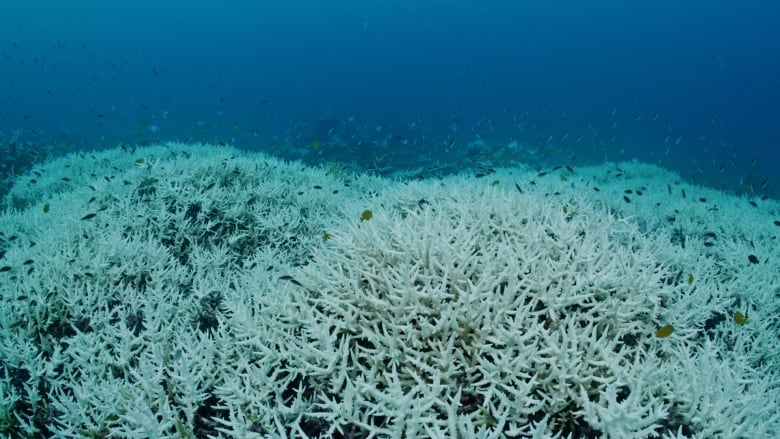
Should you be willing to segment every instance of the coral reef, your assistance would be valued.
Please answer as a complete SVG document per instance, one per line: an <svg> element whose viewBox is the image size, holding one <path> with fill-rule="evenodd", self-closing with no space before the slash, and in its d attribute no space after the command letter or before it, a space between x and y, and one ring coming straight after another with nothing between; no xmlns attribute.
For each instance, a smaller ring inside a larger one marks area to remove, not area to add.
<svg viewBox="0 0 780 439"><path fill-rule="evenodd" d="M674 182L675 176L650 165L624 162L618 183L601 167L569 170L563 179L519 168L496 170L489 180L456 176L434 181L398 182L319 169L213 146L171 144L63 157L35 166L36 183L18 179L3 203L0 232L0 434L9 437L306 437L725 438L777 436L780 425L780 344L777 203L767 199L745 216L746 200ZM672 329L662 338L656 331L667 324Z"/></svg>

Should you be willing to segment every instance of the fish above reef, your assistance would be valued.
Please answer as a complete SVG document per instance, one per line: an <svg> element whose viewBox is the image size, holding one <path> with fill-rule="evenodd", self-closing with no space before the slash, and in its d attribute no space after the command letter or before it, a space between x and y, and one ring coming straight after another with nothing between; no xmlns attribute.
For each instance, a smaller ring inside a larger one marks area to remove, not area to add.
<svg viewBox="0 0 780 439"><path fill-rule="evenodd" d="M373 216L373 214L371 210L365 210L361 213L360 220L361 222L370 220Z"/></svg>
<svg viewBox="0 0 780 439"><path fill-rule="evenodd" d="M657 338L665 338L671 335L674 331L674 327L668 324L661 327L656 331L655 336Z"/></svg>

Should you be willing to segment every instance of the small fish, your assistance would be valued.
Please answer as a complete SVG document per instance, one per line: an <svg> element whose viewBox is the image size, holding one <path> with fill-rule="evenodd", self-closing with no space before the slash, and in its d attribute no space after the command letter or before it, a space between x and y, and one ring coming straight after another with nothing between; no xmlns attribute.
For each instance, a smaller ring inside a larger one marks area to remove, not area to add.
<svg viewBox="0 0 780 439"><path fill-rule="evenodd" d="M4 267L0 267L0 272L7 272L11 270L13 268L10 266L2 266Z"/></svg>
<svg viewBox="0 0 780 439"><path fill-rule="evenodd" d="M361 222L370 220L373 216L373 214L371 210L365 210L361 213L360 220Z"/></svg>
<svg viewBox="0 0 780 439"><path fill-rule="evenodd" d="M748 318L741 312L740 311L736 311L733 316L733 322L740 326L745 324L748 322Z"/></svg>
<svg viewBox="0 0 780 439"><path fill-rule="evenodd" d="M522 194L524 193L520 186L516 183L515 182L515 186L518 191ZM777 225L780 225L780 222L776 222L778 221L775 222L779 224Z"/></svg>
<svg viewBox="0 0 780 439"><path fill-rule="evenodd" d="M96 217L97 214L95 213L89 213L87 214L80 219L83 220L88 220L93 218Z"/></svg>
<svg viewBox="0 0 780 439"><path fill-rule="evenodd" d="M46 202L48 203L44 203L43 208L43 212L45 213L49 213L50 209L50 203Z"/></svg>
<svg viewBox="0 0 780 439"><path fill-rule="evenodd" d="M317 150L321 148L321 145L319 141L314 140L314 141L311 142L313 149Z"/></svg>
<svg viewBox="0 0 780 439"><path fill-rule="evenodd" d="M668 324L661 327L656 331L655 336L657 338L665 338L671 335L674 331L674 327Z"/></svg>
<svg viewBox="0 0 780 439"><path fill-rule="evenodd" d="M624 195L623 198L626 203L630 203L631 201L631 200L628 196Z"/></svg>
<svg viewBox="0 0 780 439"><path fill-rule="evenodd" d="M748 254L748 259L751 264L758 264L759 262L758 258L754 255L750 254L749 256Z"/></svg>
<svg viewBox="0 0 780 439"><path fill-rule="evenodd" d="M768 178L766 178L760 183L759 187L760 189L764 189L767 186L768 182Z"/></svg>
<svg viewBox="0 0 780 439"><path fill-rule="evenodd" d="M689 274L687 280L688 284L691 285L693 284L694 278L692 274Z"/></svg>
<svg viewBox="0 0 780 439"><path fill-rule="evenodd" d="M717 126L720 122L717 116L713 113L712 115L711 113L711 118L713 125L715 125Z"/></svg>
<svg viewBox="0 0 780 439"><path fill-rule="evenodd" d="M290 282L298 286L302 286L302 284L291 276L287 275L284 275L278 278L281 280L285 280Z"/></svg>
<svg viewBox="0 0 780 439"><path fill-rule="evenodd" d="M140 165L145 163L145 159L143 158L139 158L135 160L135 164L136 164Z"/></svg>
<svg viewBox="0 0 780 439"><path fill-rule="evenodd" d="M492 186L497 186L500 182L500 180L493 180L491 183Z"/></svg>
<svg viewBox="0 0 780 439"><path fill-rule="evenodd" d="M322 241L325 242L329 241L331 239L331 235L330 235L327 233L323 233L322 236Z"/></svg>

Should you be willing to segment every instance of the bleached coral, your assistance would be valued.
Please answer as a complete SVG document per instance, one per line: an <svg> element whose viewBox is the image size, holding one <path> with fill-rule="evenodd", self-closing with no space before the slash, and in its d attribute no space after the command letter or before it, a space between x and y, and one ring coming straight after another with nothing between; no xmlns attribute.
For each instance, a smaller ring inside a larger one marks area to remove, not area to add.
<svg viewBox="0 0 780 439"><path fill-rule="evenodd" d="M773 437L780 426L777 319L778 276L775 241L758 239L773 233L764 226L741 226L732 231L700 205L664 198L666 184L652 179L653 169L628 164L621 165L646 195L639 201L625 204L618 189L601 182L603 192L590 191L598 169L584 169L566 180L530 180L527 170L498 170L495 185L456 176L435 182L392 183L368 177L341 175L220 147L174 145L71 156L39 166L37 183L18 181L0 219L0 329L0 433L7 436L114 437L663 437ZM702 235L716 229L719 247L703 247ZM676 330L669 338L655 338L655 330L670 322ZM730 319L737 307L748 314L747 324L737 325ZM657 214L690 209L673 224ZM735 209L739 200L723 197L721 211ZM752 253L761 254L760 265L747 261Z"/></svg>

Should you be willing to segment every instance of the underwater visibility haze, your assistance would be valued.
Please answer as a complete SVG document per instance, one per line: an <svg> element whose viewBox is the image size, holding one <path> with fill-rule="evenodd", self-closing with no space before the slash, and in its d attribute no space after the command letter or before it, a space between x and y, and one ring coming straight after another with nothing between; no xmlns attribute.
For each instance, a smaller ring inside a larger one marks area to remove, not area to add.
<svg viewBox="0 0 780 439"><path fill-rule="evenodd" d="M776 2L758 1L743 4L721 1L627 3L618 1L573 2L441 1L218 1L141 2L5 2L0 8L0 128L6 138L20 131L20 142L43 154L173 140L228 144L310 162L338 160L383 170L445 164L452 170L464 169L483 159L511 157L541 165L639 159L670 167L689 180L733 191L776 194L776 182L769 178L778 166L780 79L780 7ZM6 152L3 158L5 175L27 169L24 157Z"/></svg>
<svg viewBox="0 0 780 439"><path fill-rule="evenodd" d="M0 437L17 438L557 438L780 438L780 133L780 3L776 1L371 0L11 1L0 1Z"/></svg>

